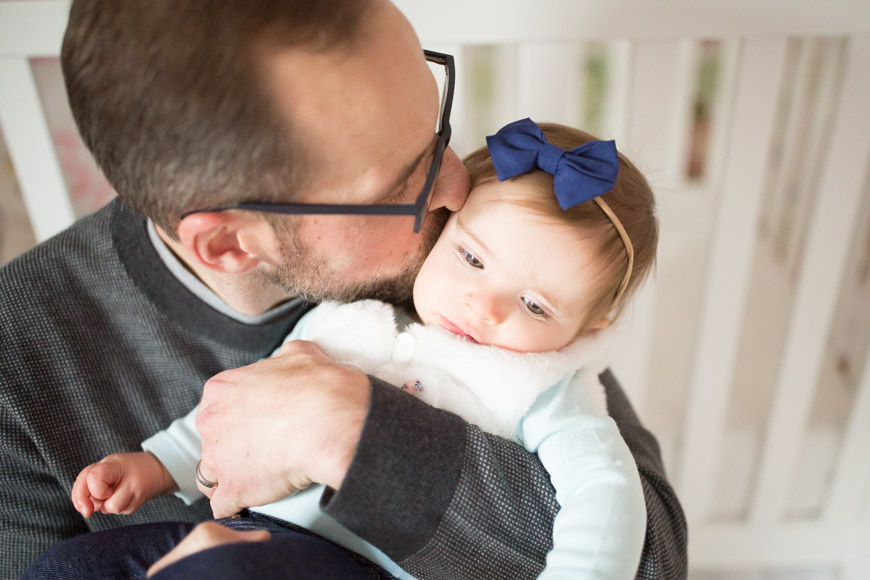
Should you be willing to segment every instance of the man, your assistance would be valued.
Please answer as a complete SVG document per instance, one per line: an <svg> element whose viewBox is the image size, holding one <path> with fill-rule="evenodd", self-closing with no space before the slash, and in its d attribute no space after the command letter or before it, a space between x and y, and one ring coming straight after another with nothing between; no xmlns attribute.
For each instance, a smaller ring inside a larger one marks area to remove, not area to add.
<svg viewBox="0 0 870 580"><path fill-rule="evenodd" d="M209 515L207 504L186 508L175 498L158 498L130 516L83 519L68 500L72 482L80 468L111 452L137 450L140 442L198 403L200 385L218 372L255 362L268 354L309 306L306 299L375 297L401 302L447 211L460 208L467 191L467 175L452 150L443 148L449 133L432 131L439 116L438 91L412 28L387 0L305 1L146 1L115 3L80 0L73 4L62 59L71 105L81 133L121 199L10 264L0 272L0 425L0 541L2 577L17 577L38 554L59 539L119 525L160 520L197 521ZM216 482L211 505L218 516L274 499L312 481L329 485L322 509L420 578L438 577L438 562L463 561L474 578L533 577L543 566L556 505L546 474L534 456L395 389L332 363L312 345L302 343L275 359L218 375L207 383L198 424L204 439L202 478ZM685 525L679 504L664 476L655 440L642 428L612 376L606 375L610 408L639 464L650 513L640 578L671 578L685 575ZM374 204L416 205L422 224L408 217L358 214ZM493 551L485 556L463 552L468 537L491 536ZM240 202L329 205L284 207L296 215L281 215L269 204L226 210Z"/></svg>

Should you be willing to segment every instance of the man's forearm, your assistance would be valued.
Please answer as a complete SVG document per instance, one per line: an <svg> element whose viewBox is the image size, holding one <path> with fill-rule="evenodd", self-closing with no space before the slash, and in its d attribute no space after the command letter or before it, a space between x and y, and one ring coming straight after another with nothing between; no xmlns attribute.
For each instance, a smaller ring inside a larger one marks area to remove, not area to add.
<svg viewBox="0 0 870 580"><path fill-rule="evenodd" d="M354 460L339 492L325 493L322 508L344 525L379 548L416 577L427 580L440 578L473 577L481 580L503 577L507 569L513 578L535 578L543 568L545 556L552 544L552 522L558 507L546 473L536 456L510 441L484 433L450 413L436 409L394 387L374 379L370 410Z"/></svg>
<svg viewBox="0 0 870 580"><path fill-rule="evenodd" d="M392 386L373 378L369 411L354 458L339 491L329 490L323 496L322 507L347 527L391 556L394 560L399 561L422 549L436 531L459 483L465 451L465 423L455 415L434 408Z"/></svg>

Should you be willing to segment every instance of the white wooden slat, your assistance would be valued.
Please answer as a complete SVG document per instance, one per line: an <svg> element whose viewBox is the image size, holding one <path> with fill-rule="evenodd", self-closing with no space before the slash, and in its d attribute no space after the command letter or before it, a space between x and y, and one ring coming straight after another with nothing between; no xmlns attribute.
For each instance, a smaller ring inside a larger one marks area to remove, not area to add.
<svg viewBox="0 0 870 580"><path fill-rule="evenodd" d="M457 63L457 94L461 94L465 104L461 119L454 122L454 137L451 144L460 156L467 155L485 144L484 137L494 133L505 124L517 120L517 60L518 47L513 44L494 47L464 47L458 53L462 58Z"/></svg>
<svg viewBox="0 0 870 580"><path fill-rule="evenodd" d="M810 73L812 50L811 41L803 41L798 45L792 86L785 91L791 95L785 112L787 123L784 129L781 158L776 170L771 177L771 192L769 197L767 213L770 217L772 226L771 235L776 238L783 217L791 214L796 206L794 189L801 185L792 182L791 177L796 174L800 163L803 159L802 152L807 146L807 139L804 133L807 129L808 103L807 79Z"/></svg>
<svg viewBox="0 0 870 580"><path fill-rule="evenodd" d="M867 557L867 547L870 546L870 518L865 518L862 525L858 527L855 533L849 535L847 542L847 548L841 562L841 566L842 572L840 580L865 580L870 577L870 558Z"/></svg>
<svg viewBox="0 0 870 580"><path fill-rule="evenodd" d="M803 133L798 138L806 143L800 167L793 175L797 177L789 184L790 188L799 192L797 196L800 201L796 209L793 230L797 232L806 231L812 215L812 193L818 185L825 149L834 118L834 107L838 92L842 44L831 39L812 39L807 42L812 53L812 60L806 64L811 67L811 85L802 90L814 93L799 121L806 126ZM789 248L785 254L792 264L799 262L803 241L801 235L792 235L789 241Z"/></svg>
<svg viewBox="0 0 870 580"><path fill-rule="evenodd" d="M580 53L577 45L560 43L543 43L539 44L523 44L518 49L517 82L517 118L529 117L538 122L556 122L572 126L578 126L577 110L579 75L578 61Z"/></svg>
<svg viewBox="0 0 870 580"><path fill-rule="evenodd" d="M74 221L74 214L54 149L29 62L23 58L0 58L0 119L0 123L36 239L42 241L64 229Z"/></svg>
<svg viewBox="0 0 870 580"><path fill-rule="evenodd" d="M616 137L618 148L632 160L648 179L654 191L661 191L668 188L669 162L673 159L672 148L677 141L673 137L681 125L678 121L682 114L680 103L689 89L684 69L682 45L681 41L652 41L634 43L629 74L625 133ZM626 346L612 366L638 412L643 413L648 386L651 346L653 337L655 296L654 281L650 281L636 294L630 314L630 332Z"/></svg>
<svg viewBox="0 0 870 580"><path fill-rule="evenodd" d="M736 38L723 42L721 49L720 73L717 81L719 98L715 99L710 117L712 132L708 145L704 183L708 185L722 183L726 157L722 154L725 150L730 133L727 125L732 103L728 96L733 94L738 66L741 44Z"/></svg>
<svg viewBox="0 0 870 580"><path fill-rule="evenodd" d="M665 183L677 185L684 182L685 167L691 145L690 130L692 122L694 90L696 86L696 69L699 44L695 41L683 40L678 44L678 60L675 64L675 81L677 89L673 96L674 100L670 106L674 113L671 120L673 124L667 134L669 141L664 151L667 157L663 159L665 172L659 179L659 183ZM667 235L667 229L663 227L663 235Z"/></svg>
<svg viewBox="0 0 870 580"><path fill-rule="evenodd" d="M870 486L866 486L863 490L863 501L858 511L858 518L861 526L864 531L864 535L870 540ZM865 545L870 545L870 541L868 541Z"/></svg>
<svg viewBox="0 0 870 580"><path fill-rule="evenodd" d="M618 137L622 142L618 146L643 172L654 188L671 186L671 166L675 157L672 150L679 147L679 141L686 138L682 130L685 105L691 89L691 75L685 73L686 62L683 41L651 41L635 43L630 70L629 89L626 117L625 134Z"/></svg>
<svg viewBox="0 0 870 580"><path fill-rule="evenodd" d="M612 369L637 413L642 416L645 414L646 399L649 391L649 375L651 343L653 338L655 294L655 286L653 281L648 281L634 297L630 309L624 313L630 329L624 348L612 365Z"/></svg>
<svg viewBox="0 0 870 580"><path fill-rule="evenodd" d="M742 523L714 524L690 528L689 561L693 570L723 568L731 570L744 568L756 572L760 569L832 566L839 564L844 544L854 531L855 527L820 525L814 521L766 526L748 526Z"/></svg>
<svg viewBox="0 0 870 580"><path fill-rule="evenodd" d="M835 309L838 289L845 268L855 217L858 213L870 152L870 117L866 113L866 96L870 91L870 37L849 41L842 97L838 107L826 166L823 170L793 310L792 325L787 339L767 435L762 452L757 489L750 508L751 521L765 523L778 520L783 514L801 442L823 357L826 338Z"/></svg>
<svg viewBox="0 0 870 580"><path fill-rule="evenodd" d="M870 437L870 352L868 352L861 381L853 403L849 420L844 433L844 439L827 502L822 519L830 524L845 523L853 520L862 513L862 509L870 514L868 491L870 491L870 464L867 447Z"/></svg>
<svg viewBox="0 0 870 580"><path fill-rule="evenodd" d="M653 3L631 0L538 0L532 4L524 0L442 0L438 2L425 2L418 0L395 0L396 4L408 17L421 36L450 42L480 44L523 42L550 42L577 39L601 40L614 39L780 38L791 35L862 35L870 32L870 3L858 0L768 0L761 2L754 0L661 0Z"/></svg>
<svg viewBox="0 0 870 580"><path fill-rule="evenodd" d="M590 59L595 58L594 45L584 42L574 43L566 46L571 46L575 61L572 68L561 73L571 77L567 92L564 113L567 124L581 128L592 134L601 138L606 138L601 134L600 127L589 126L586 121L585 114L590 104L588 86L588 66Z"/></svg>
<svg viewBox="0 0 870 580"><path fill-rule="evenodd" d="M747 41L742 48L736 77L731 130L727 147L717 225L713 234L704 306L701 315L685 425L680 472L676 480L689 521L703 521L709 513L714 480L721 452L721 443L749 280L756 236L755 230L768 150L772 137L774 113L786 49L786 40Z"/></svg>
<svg viewBox="0 0 870 580"><path fill-rule="evenodd" d="M0 56L53 56L59 54L61 43L66 26L70 4L69 0L0 0Z"/></svg>
<svg viewBox="0 0 870 580"><path fill-rule="evenodd" d="M629 106L631 83L630 75L633 47L631 42L626 40L607 42L607 61L606 98L602 131L602 137L607 139L614 138L619 142L627 134L628 124L626 112Z"/></svg>
<svg viewBox="0 0 870 580"><path fill-rule="evenodd" d="M870 546L870 487L865 487L863 491L864 501L858 512L859 523L857 532L852 537L852 549L845 560L844 565L845 574L843 580L864 580L870 577L870 560L867 556L867 546Z"/></svg>
<svg viewBox="0 0 870 580"><path fill-rule="evenodd" d="M495 93L497 97L493 120L495 124L492 128L493 133L506 124L518 119L520 94L519 83L519 65L520 61L519 54L521 47L515 44L509 44L497 47L496 52L498 67L495 79L489 79L495 87Z"/></svg>

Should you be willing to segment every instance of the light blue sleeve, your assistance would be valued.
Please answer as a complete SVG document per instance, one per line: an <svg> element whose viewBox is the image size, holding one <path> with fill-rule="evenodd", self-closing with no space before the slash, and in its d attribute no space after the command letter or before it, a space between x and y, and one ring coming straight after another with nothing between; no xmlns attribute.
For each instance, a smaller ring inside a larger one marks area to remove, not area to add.
<svg viewBox="0 0 870 580"><path fill-rule="evenodd" d="M204 496L196 486L195 475L196 466L201 456L201 439L195 427L195 418L198 406L184 417L177 419L166 429L145 440L141 445L143 450L152 452L169 472L179 489L175 494L189 505L196 501Z"/></svg>
<svg viewBox="0 0 870 580"><path fill-rule="evenodd" d="M184 417L177 419L166 429L145 440L141 445L143 450L151 452L165 466L180 489L174 494L189 505L205 496L197 488L195 478L196 466L201 456L201 439L195 427L195 417L198 410L198 406ZM316 308L305 314L284 340L281 346L288 341L305 338L309 317ZM271 354L273 355L281 348L280 346Z"/></svg>
<svg viewBox="0 0 870 580"><path fill-rule="evenodd" d="M595 414L591 395L578 372L543 393L518 425L518 434L526 449L537 454L550 475L561 508L554 521L553 547L547 557L546 566L538 580L572 580L592 578L634 579L639 564L646 528L646 507L639 476L634 460L615 423L608 415Z"/></svg>

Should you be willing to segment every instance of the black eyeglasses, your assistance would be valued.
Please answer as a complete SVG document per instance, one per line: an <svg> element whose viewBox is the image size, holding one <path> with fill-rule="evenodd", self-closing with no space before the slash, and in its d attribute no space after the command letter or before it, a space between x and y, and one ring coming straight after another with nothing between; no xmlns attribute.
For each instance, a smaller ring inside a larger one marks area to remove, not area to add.
<svg viewBox="0 0 870 580"><path fill-rule="evenodd" d="M419 233L429 208L433 187L439 171L444 153L451 136L451 128L449 122L452 106L455 78L455 67L453 55L424 50L425 60L441 65L445 68L445 74L438 125L436 129L437 141L432 159L423 188L414 203L400 204L331 204L242 202L230 205L188 212L183 217L196 213L212 212L236 209L285 214L375 215L394 216L415 216L414 232Z"/></svg>

